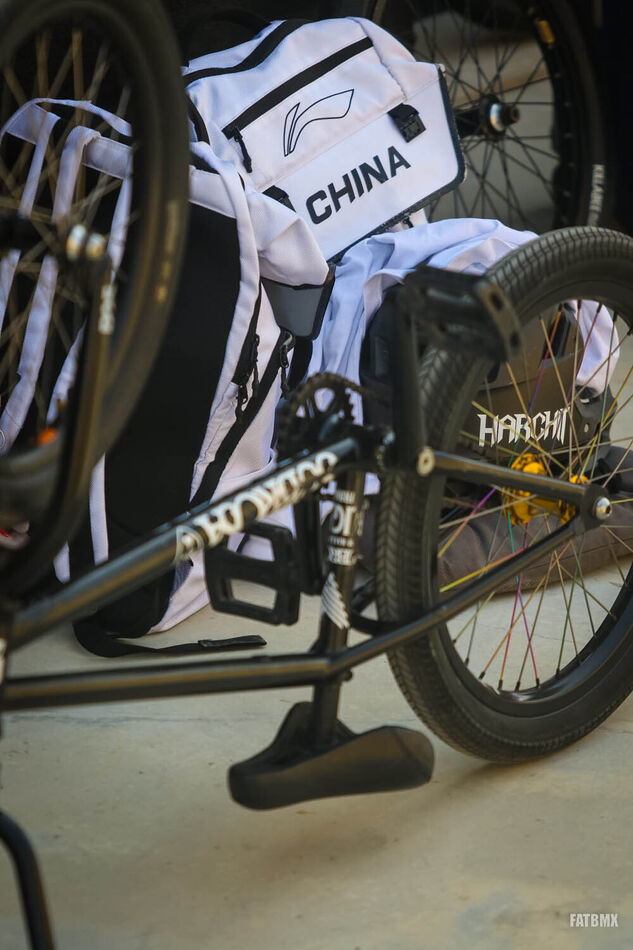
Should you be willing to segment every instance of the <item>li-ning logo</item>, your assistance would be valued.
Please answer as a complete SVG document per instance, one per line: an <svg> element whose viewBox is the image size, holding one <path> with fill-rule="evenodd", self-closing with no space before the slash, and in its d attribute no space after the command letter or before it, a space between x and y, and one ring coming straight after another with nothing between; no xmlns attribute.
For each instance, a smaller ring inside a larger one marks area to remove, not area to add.
<svg viewBox="0 0 633 950"><path fill-rule="evenodd" d="M531 417L521 413L490 417L483 413L477 413L480 425L478 446L493 445L505 441L510 444L514 443L519 439L537 441L550 437L555 439L559 444L564 441L568 417L568 408L562 408L552 412L548 410L537 413Z"/></svg>
<svg viewBox="0 0 633 950"><path fill-rule="evenodd" d="M304 129L312 122L324 120L345 118L350 109L355 89L349 89L321 98L299 113L301 102L297 102L289 111L284 119L283 140L283 149L285 157L289 156L295 149L299 138Z"/></svg>

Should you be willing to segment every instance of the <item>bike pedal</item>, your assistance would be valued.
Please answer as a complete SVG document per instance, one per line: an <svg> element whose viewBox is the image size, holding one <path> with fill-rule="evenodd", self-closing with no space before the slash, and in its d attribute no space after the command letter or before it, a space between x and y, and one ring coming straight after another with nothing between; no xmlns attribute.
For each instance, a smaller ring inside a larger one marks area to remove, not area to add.
<svg viewBox="0 0 633 950"><path fill-rule="evenodd" d="M255 756L231 767L228 776L230 792L236 802L252 809L262 810L280 807L311 799L413 788L427 783L432 776L434 761L433 747L424 734L400 726L385 726L357 735L337 719L333 742L323 750L310 747L313 704L306 702L296 704L287 715L271 745Z"/></svg>
<svg viewBox="0 0 633 950"><path fill-rule="evenodd" d="M223 546L207 551L205 557L206 585L213 610L242 616L274 625L291 625L297 622L300 603L299 569L296 551L296 542L292 534L287 528L262 522L253 524L245 531L245 535L261 537L271 542L273 561L267 561L231 551ZM275 600L271 608L236 598L233 593L232 580L246 580L275 591Z"/></svg>

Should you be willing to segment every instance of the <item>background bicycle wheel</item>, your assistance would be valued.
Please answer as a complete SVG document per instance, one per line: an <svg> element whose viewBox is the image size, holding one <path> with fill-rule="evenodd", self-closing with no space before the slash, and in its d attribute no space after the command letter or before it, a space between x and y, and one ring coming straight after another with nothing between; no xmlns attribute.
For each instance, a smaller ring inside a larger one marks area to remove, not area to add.
<svg viewBox="0 0 633 950"><path fill-rule="evenodd" d="M367 14L398 37L419 59L442 62L466 157L468 178L460 188L429 206L429 219L463 216L497 218L510 226L541 232L566 225L602 223L607 203L608 164L606 124L597 79L574 11L566 2L547 0L371 0Z"/></svg>
<svg viewBox="0 0 633 950"><path fill-rule="evenodd" d="M182 250L187 208L188 142L186 110L174 37L159 0L139 0L132 5L122 0L3 0L0 5L0 214L29 219L35 231L33 245L20 251L4 247L0 267L0 528L9 530L24 522L41 522L51 536L71 459L85 450L75 439L75 397L82 374L86 318L92 306L89 292L65 259L66 236L77 226L104 236L114 268L110 296L115 305L103 406L95 443L95 462L121 430L149 371L167 319ZM29 549L38 546L31 530ZM0 560L5 561L10 544L6 543Z"/></svg>

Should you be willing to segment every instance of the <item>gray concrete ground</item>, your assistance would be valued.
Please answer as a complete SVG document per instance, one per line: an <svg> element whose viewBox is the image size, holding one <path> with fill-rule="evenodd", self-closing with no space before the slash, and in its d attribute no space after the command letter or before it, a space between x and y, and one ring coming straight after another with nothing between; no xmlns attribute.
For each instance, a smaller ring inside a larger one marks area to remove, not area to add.
<svg viewBox="0 0 633 950"><path fill-rule="evenodd" d="M494 767L467 757L433 739L437 757L433 782L419 790L306 803L267 813L252 813L233 803L226 790L226 767L267 745L292 702L309 695L305 689L43 711L6 717L2 753L2 806L29 829L41 855L60 950L247 950L428 950L532 948L629 948L633 943L632 847L633 701L627 702L592 736L547 760L511 768ZM417 722L399 692L384 657L360 668L344 692L342 718L359 732L390 721L416 728ZM13 672L102 667L107 661L86 656L63 629L15 656ZM0 949L16 950L25 944L8 860L0 860ZM161 639L162 643L258 627L204 611ZM311 599L296 630L262 630L272 649L286 652L310 645L319 605ZM618 913L618 928L569 929L569 913Z"/></svg>

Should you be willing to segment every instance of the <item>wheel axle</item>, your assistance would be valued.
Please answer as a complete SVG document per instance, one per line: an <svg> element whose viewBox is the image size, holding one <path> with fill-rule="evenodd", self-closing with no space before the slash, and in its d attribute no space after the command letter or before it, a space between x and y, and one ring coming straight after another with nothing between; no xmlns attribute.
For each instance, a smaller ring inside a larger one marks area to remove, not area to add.
<svg viewBox="0 0 633 950"><path fill-rule="evenodd" d="M458 131L461 138L476 135L497 138L503 136L508 128L519 121L521 114L520 108L515 104L504 103L495 96L484 96L479 101L472 104L469 108L455 111L455 118Z"/></svg>

